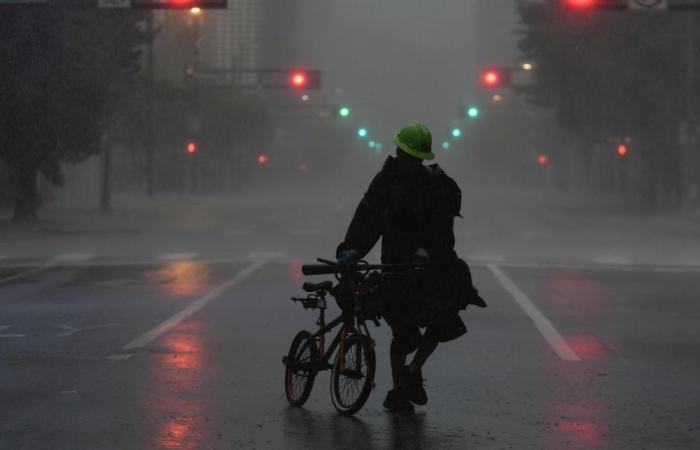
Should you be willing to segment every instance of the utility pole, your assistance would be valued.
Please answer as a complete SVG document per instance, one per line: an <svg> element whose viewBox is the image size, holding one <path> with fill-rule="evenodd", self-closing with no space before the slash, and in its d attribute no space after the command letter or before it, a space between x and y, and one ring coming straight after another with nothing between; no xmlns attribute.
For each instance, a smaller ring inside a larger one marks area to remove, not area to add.
<svg viewBox="0 0 700 450"><path fill-rule="evenodd" d="M153 197L155 192L154 187L154 158L155 136L155 122L154 73L154 42L155 38L154 15L153 10L147 15L146 30L148 38L146 52L146 133L145 138L146 168L146 192L148 197Z"/></svg>

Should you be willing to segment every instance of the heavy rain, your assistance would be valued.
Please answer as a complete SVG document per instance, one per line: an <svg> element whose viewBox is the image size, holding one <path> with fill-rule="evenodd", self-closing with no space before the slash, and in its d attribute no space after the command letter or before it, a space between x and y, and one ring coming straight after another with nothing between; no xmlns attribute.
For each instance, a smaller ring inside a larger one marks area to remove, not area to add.
<svg viewBox="0 0 700 450"><path fill-rule="evenodd" d="M0 0L0 450L278 449L700 449L700 333L700 0Z"/></svg>

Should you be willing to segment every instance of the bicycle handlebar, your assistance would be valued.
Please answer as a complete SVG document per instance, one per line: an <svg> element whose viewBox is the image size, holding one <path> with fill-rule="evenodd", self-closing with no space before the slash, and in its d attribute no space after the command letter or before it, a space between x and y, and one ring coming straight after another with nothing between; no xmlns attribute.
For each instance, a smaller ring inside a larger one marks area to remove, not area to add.
<svg viewBox="0 0 700 450"><path fill-rule="evenodd" d="M320 275L335 274L338 270L338 265L335 263L327 260L319 259L319 261L325 264L310 264L302 266L302 273L305 275ZM409 268L417 268L426 265L426 263L414 263L392 264L359 264L355 263L351 267L356 270L375 270Z"/></svg>

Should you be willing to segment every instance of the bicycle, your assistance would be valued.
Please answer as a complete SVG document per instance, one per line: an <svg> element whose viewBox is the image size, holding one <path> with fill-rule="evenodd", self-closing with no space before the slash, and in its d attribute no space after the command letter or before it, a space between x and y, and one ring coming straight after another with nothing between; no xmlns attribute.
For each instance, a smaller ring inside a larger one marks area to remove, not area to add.
<svg viewBox="0 0 700 450"><path fill-rule="evenodd" d="M334 406L340 414L351 415L360 410L367 400L373 386L376 364L374 348L375 343L365 322L371 319L378 327L381 313L381 303L378 292L383 270L391 268L411 268L422 264L369 265L366 261L358 261L348 268L341 270L334 262L318 258L320 265L304 265L301 272L305 275L333 274L338 282L335 286L330 280L319 283L304 282L303 289L310 294L304 298L291 298L296 302L301 302L304 309L319 309L319 317L316 323L319 328L315 333L305 330L299 331L292 342L287 355L282 358L285 368L285 393L290 406L300 407L306 402L312 390L316 375L323 370L331 370L331 398ZM341 315L327 324L324 317L328 305L325 297L329 294L335 298L341 309ZM342 324L330 345L326 348L326 334ZM335 353L334 363L329 363Z"/></svg>

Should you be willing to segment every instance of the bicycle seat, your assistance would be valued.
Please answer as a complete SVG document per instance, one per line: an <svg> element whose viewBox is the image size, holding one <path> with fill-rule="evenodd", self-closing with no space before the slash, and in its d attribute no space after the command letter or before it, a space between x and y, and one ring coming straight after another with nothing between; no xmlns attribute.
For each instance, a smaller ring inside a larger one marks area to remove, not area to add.
<svg viewBox="0 0 700 450"><path fill-rule="evenodd" d="M330 281L326 281L319 283L304 282L303 286L303 290L307 292L315 292L323 290L326 291L330 291L333 286L333 282L329 280Z"/></svg>

